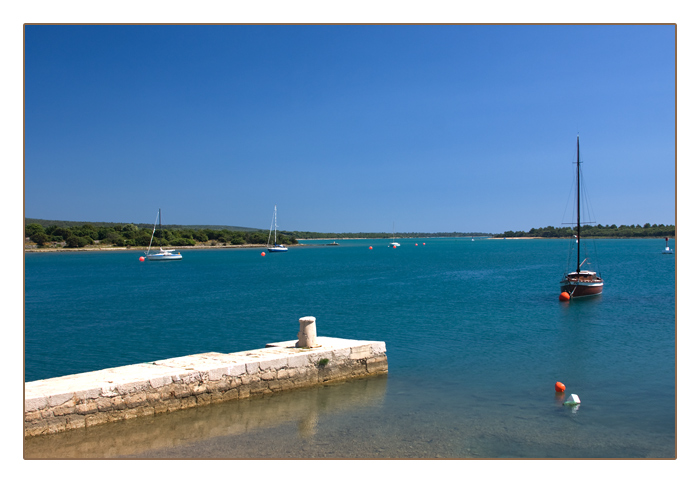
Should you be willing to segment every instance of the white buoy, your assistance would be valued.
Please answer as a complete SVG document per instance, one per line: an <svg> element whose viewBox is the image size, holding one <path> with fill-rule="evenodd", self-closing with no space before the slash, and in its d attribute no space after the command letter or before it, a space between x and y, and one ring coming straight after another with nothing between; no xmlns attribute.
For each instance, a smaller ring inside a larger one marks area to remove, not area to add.
<svg viewBox="0 0 700 483"><path fill-rule="evenodd" d="M566 405L577 405L581 402L577 394L571 394L566 400L564 403Z"/></svg>

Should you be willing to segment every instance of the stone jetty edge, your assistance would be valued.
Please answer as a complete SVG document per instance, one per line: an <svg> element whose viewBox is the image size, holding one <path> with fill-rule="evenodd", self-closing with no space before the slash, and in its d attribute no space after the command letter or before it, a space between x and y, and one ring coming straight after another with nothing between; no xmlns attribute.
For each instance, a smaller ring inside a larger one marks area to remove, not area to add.
<svg viewBox="0 0 700 483"><path fill-rule="evenodd" d="M139 417L144 417L227 401L317 385L329 382L389 373L385 342L318 337L315 342L321 346L313 348L297 348L297 340L268 344L265 348L227 354L212 352L131 365L25 383L24 420L24 437L56 433Z"/></svg>

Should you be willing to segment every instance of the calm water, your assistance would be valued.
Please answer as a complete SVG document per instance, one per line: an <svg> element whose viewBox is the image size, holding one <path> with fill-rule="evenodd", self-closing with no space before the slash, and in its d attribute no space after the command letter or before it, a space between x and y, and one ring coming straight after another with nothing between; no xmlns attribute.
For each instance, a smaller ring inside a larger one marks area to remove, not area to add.
<svg viewBox="0 0 700 483"><path fill-rule="evenodd" d="M675 256L661 255L664 240L598 240L595 248L606 287L602 297L568 303L558 302L558 282L565 269L568 240L494 240L462 238L401 240L401 248L389 249L386 240L341 241L338 247L293 247L288 253L260 255L261 249L185 250L182 262L138 262L139 252L25 254L25 377L27 381L211 351L233 352L262 347L267 343L295 339L300 316L316 316L318 335L387 342L389 376L238 402L73 434L37 439L24 448L73 447L78 453L58 455L81 458L80 448L88 448L84 457L115 456L159 458L522 458L675 458ZM564 406L553 390L558 380L583 401L577 411ZM105 431L124 446L98 449L90 444L105 440ZM141 446L128 441L142 430Z"/></svg>

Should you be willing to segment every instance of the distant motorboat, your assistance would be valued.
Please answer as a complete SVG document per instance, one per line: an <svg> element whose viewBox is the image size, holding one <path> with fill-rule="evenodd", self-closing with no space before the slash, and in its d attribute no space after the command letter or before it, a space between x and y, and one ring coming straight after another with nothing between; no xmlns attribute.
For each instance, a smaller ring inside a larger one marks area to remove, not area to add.
<svg viewBox="0 0 700 483"><path fill-rule="evenodd" d="M662 251L662 254L674 254L673 249L671 249L668 245L669 238L667 236L666 239L666 245L665 250Z"/></svg>
<svg viewBox="0 0 700 483"><path fill-rule="evenodd" d="M157 217L153 228L152 235L147 252L145 252L146 257L148 260L155 261L182 260L182 256L179 252L175 254L173 249L169 250L165 250L161 247L158 252L154 253L150 253L150 251L152 244L156 228L158 225L162 236L162 226L161 209L159 209Z"/></svg>
<svg viewBox="0 0 700 483"><path fill-rule="evenodd" d="M276 241L277 222L276 221L276 205L275 205L273 214L273 218L267 243L268 247L267 248L268 252L285 252L289 249L283 245L278 245ZM274 226L274 243L271 247L270 240L272 236L273 228Z"/></svg>

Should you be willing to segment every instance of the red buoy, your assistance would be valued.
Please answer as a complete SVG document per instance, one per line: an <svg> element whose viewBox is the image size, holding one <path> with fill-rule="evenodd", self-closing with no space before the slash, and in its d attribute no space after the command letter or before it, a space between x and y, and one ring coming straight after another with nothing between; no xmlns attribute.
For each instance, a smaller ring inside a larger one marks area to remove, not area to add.
<svg viewBox="0 0 700 483"><path fill-rule="evenodd" d="M371 246L368 248L371 250L374 248Z"/></svg>
<svg viewBox="0 0 700 483"><path fill-rule="evenodd" d="M566 388L564 384L560 382L556 382L555 387L555 391L558 392L565 392Z"/></svg>
<svg viewBox="0 0 700 483"><path fill-rule="evenodd" d="M427 243L423 242L423 246L424 245Z"/></svg>
<svg viewBox="0 0 700 483"><path fill-rule="evenodd" d="M145 259L142 255L139 259L139 261L143 262L144 260L145 262Z"/></svg>
<svg viewBox="0 0 700 483"><path fill-rule="evenodd" d="M416 243L415 246L418 246L418 243Z"/></svg>
<svg viewBox="0 0 700 483"><path fill-rule="evenodd" d="M261 252L261 256L264 256L262 257L266 256L265 252Z"/></svg>
<svg viewBox="0 0 700 483"><path fill-rule="evenodd" d="M559 300L562 301L569 301L570 299L570 297L569 293L565 292L562 292L559 297Z"/></svg>

